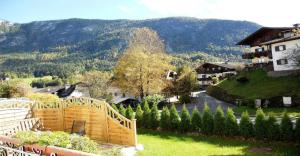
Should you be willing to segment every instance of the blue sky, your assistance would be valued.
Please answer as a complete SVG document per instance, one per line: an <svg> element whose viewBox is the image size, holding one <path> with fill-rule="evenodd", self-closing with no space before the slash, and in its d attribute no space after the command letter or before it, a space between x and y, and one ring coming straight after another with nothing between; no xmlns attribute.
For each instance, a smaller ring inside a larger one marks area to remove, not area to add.
<svg viewBox="0 0 300 156"><path fill-rule="evenodd" d="M300 1L298 0L0 0L0 18L14 22L22 23L39 20L47 20L73 18L102 19L143 19L176 16L185 16L201 18L215 18L222 19L243 20L252 21L267 26L290 26L295 23L300 23L299 9Z"/></svg>

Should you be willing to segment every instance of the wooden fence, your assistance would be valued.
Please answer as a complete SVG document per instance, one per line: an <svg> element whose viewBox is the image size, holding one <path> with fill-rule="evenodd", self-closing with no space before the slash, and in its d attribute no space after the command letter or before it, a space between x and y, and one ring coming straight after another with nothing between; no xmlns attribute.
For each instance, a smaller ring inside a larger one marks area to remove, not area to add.
<svg viewBox="0 0 300 156"><path fill-rule="evenodd" d="M18 106L29 109L31 114L31 118L38 118L42 124L44 129L54 131L60 131L71 132L73 121L78 120L86 122L85 127L86 135L92 139L98 141L111 143L125 145L134 146L137 144L136 125L136 121L127 119L111 107L108 103L94 99L88 98L75 98L73 99L68 99L58 103L50 103L46 104L42 103L31 103L27 105L23 104L22 105L14 104L4 106L0 106L0 108L19 108Z"/></svg>

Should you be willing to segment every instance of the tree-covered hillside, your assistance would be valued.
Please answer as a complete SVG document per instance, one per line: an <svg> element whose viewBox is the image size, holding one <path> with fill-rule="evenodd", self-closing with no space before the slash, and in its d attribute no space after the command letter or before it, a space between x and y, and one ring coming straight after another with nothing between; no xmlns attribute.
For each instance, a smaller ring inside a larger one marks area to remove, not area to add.
<svg viewBox="0 0 300 156"><path fill-rule="evenodd" d="M99 20L75 19L44 21L39 21L22 24L10 24L4 21L0 28L0 52L20 52L39 51L43 52L56 51L81 52L109 52L112 50L116 52L122 52L127 45L131 33L134 28L144 27L148 27L156 31L163 40L166 46L167 51L173 53L180 53L194 51L203 51L208 53L217 54L223 53L239 54L241 50L235 43L259 28L257 24L245 21L237 21L210 19L203 19L180 17L167 18L143 20Z"/></svg>

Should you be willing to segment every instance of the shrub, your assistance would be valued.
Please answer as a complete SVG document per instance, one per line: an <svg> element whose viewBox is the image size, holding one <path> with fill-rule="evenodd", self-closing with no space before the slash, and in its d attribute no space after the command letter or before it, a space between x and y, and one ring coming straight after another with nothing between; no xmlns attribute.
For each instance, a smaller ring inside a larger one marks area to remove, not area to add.
<svg viewBox="0 0 300 156"><path fill-rule="evenodd" d="M255 136L260 139L262 139L266 137L266 128L267 128L265 119L265 115L262 109L260 107L258 110L257 108L256 115L254 128L255 132Z"/></svg>
<svg viewBox="0 0 300 156"><path fill-rule="evenodd" d="M239 76L241 77L237 77L236 80L238 82L243 84L248 82L250 80L248 78L244 76Z"/></svg>
<svg viewBox="0 0 300 156"><path fill-rule="evenodd" d="M153 129L157 129L159 125L159 114L158 110L157 105L158 104L154 103L152 108L151 111L151 128Z"/></svg>
<svg viewBox="0 0 300 156"><path fill-rule="evenodd" d="M126 110L126 118L131 119L129 120L134 119L134 112L131 106L129 105L127 109Z"/></svg>
<svg viewBox="0 0 300 156"><path fill-rule="evenodd" d="M239 134L239 126L237 122L237 120L232 109L230 108L228 108L227 113L225 125L225 134L228 136L235 136Z"/></svg>
<svg viewBox="0 0 300 156"><path fill-rule="evenodd" d="M143 115L143 127L146 128L151 128L151 111L147 102L145 102L144 104L144 108L143 112L144 110Z"/></svg>
<svg viewBox="0 0 300 156"><path fill-rule="evenodd" d="M144 97L143 101L147 102L149 105L150 106L152 107L154 104L157 104L165 99L162 95L156 94L152 95L149 95L145 97Z"/></svg>
<svg viewBox="0 0 300 156"><path fill-rule="evenodd" d="M293 124L290 118L286 112L285 112L282 119L280 128L281 128L282 135L282 139L284 140L288 140L289 141L293 139Z"/></svg>
<svg viewBox="0 0 300 156"><path fill-rule="evenodd" d="M240 131L241 135L245 137L246 138L252 137L254 132L253 125L251 121L250 120L248 112L246 111L247 112L243 112L241 117L240 126Z"/></svg>
<svg viewBox="0 0 300 156"><path fill-rule="evenodd" d="M164 130L168 130L170 127L170 112L168 108L169 107L164 107L161 114L160 127Z"/></svg>
<svg viewBox="0 0 300 156"><path fill-rule="evenodd" d="M195 106L192 112L191 125L192 123L192 130L198 132L200 131L202 124L202 119L199 111L197 107Z"/></svg>
<svg viewBox="0 0 300 156"><path fill-rule="evenodd" d="M147 100L143 100L141 104L142 110L145 111L145 106L147 105L149 109L149 105Z"/></svg>
<svg viewBox="0 0 300 156"><path fill-rule="evenodd" d="M204 134L212 134L213 132L214 121L213 120L213 116L207 103L205 103L203 115L202 120L202 130Z"/></svg>
<svg viewBox="0 0 300 156"><path fill-rule="evenodd" d="M300 118L298 118L296 122L295 133L295 138L299 143L300 141Z"/></svg>
<svg viewBox="0 0 300 156"><path fill-rule="evenodd" d="M268 139L273 140L279 140L280 138L280 127L278 123L277 124L276 119L273 113L270 113L268 118L266 122L267 124L267 135Z"/></svg>
<svg viewBox="0 0 300 156"><path fill-rule="evenodd" d="M180 94L179 101L181 104L190 103L191 101L191 96L190 98L189 94L182 94L181 96Z"/></svg>
<svg viewBox="0 0 300 156"><path fill-rule="evenodd" d="M179 128L180 122L180 118L176 108L174 104L173 104L170 110L170 126L171 130L177 130Z"/></svg>
<svg viewBox="0 0 300 156"><path fill-rule="evenodd" d="M137 127L142 127L143 121L143 112L140 104L138 104L136 111L135 117L137 120Z"/></svg>
<svg viewBox="0 0 300 156"><path fill-rule="evenodd" d="M126 110L122 104L119 106L119 113L125 117L126 117Z"/></svg>
<svg viewBox="0 0 300 156"><path fill-rule="evenodd" d="M115 105L117 104L112 104L112 106L111 104L112 108L118 112L119 112L119 110L117 106Z"/></svg>
<svg viewBox="0 0 300 156"><path fill-rule="evenodd" d="M32 100L35 101L43 103L55 103L60 101L59 97L57 95L44 93L30 93L32 94L28 94L27 97Z"/></svg>
<svg viewBox="0 0 300 156"><path fill-rule="evenodd" d="M225 118L223 110L220 105L219 105L216 110L216 112L214 118L214 133L218 135L224 135L225 127Z"/></svg>
<svg viewBox="0 0 300 156"><path fill-rule="evenodd" d="M180 126L181 132L186 132L190 130L191 128L191 119L190 114L185 105L184 104L181 112L181 119Z"/></svg>

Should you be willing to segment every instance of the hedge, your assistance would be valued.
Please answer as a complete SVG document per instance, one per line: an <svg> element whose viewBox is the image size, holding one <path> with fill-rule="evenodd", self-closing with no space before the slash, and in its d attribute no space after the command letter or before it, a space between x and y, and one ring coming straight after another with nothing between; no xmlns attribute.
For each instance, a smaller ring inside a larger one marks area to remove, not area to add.
<svg viewBox="0 0 300 156"><path fill-rule="evenodd" d="M224 135L225 129L225 118L223 110L220 105L219 105L216 110L216 112L214 118L214 134L220 135Z"/></svg>

